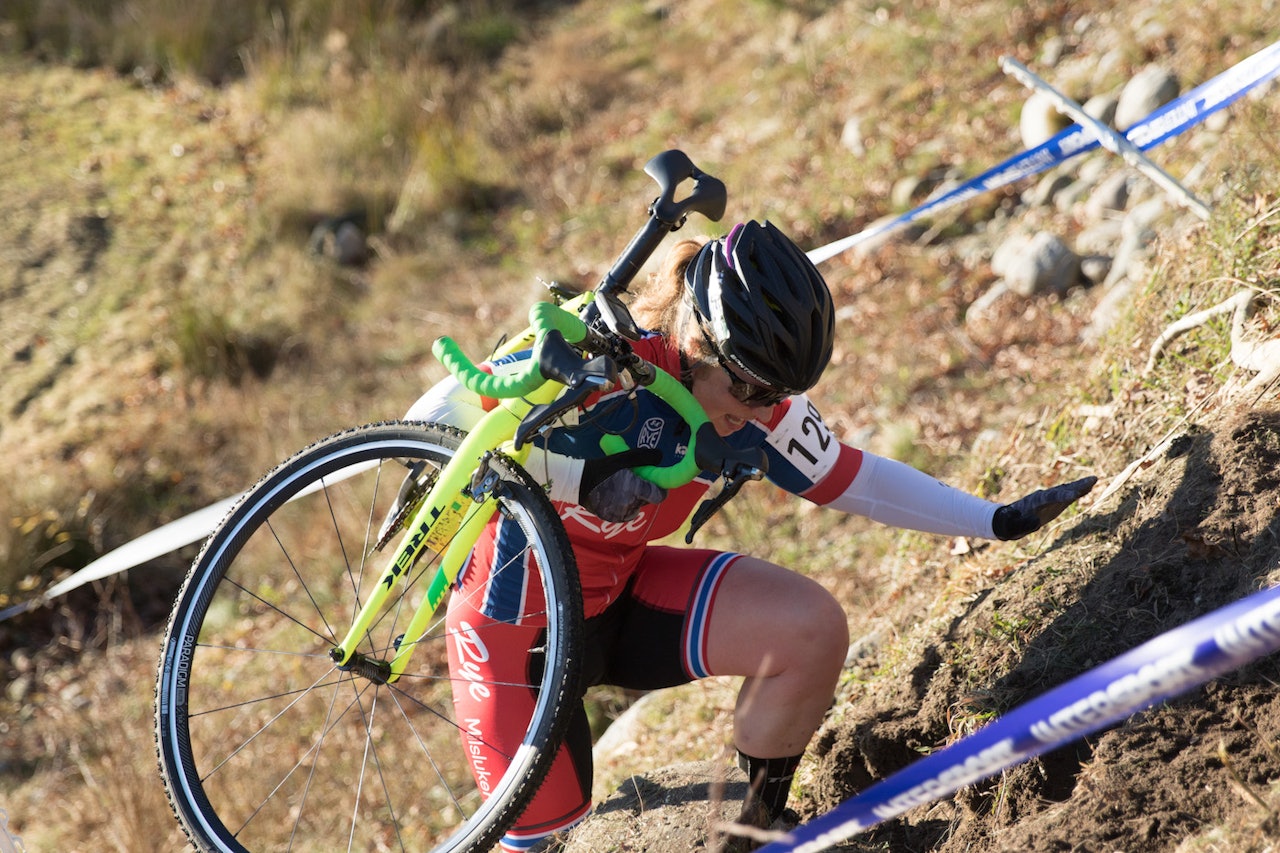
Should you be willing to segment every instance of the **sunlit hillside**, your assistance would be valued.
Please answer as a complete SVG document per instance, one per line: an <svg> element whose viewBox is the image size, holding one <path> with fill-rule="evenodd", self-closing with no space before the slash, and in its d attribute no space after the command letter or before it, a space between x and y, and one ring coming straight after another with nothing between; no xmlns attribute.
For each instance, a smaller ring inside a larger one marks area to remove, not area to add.
<svg viewBox="0 0 1280 853"><path fill-rule="evenodd" d="M722 2L385 2L253 4L13 0L0 7L0 337L0 448L9 474L0 483L0 609L24 600L132 538L240 491L297 448L343 427L398 417L443 372L429 348L445 332L479 356L516 329L548 281L592 287L643 220L654 186L641 167L658 151L678 147L729 187L725 221L690 220L686 232L719 234L733 221L769 218L812 249L847 236L1021 152L1026 89L999 69L1010 54L1078 101L1116 95L1145 68L1167 69L1184 93L1280 38L1273 1L1149 2ZM1106 151L979 196L821 265L840 304L836 357L813 398L838 436L999 501L1088 473L1102 478L1093 498L1043 535L1009 545L931 538L821 512L755 483L701 534L702 543L761 554L820 580L842 600L856 645L830 716L802 767L794 804L805 819L1104 659L1276 579L1279 424L1273 382L1231 356L1275 337L1280 259L1278 92L1273 83L1149 153L1213 209L1204 223ZM1265 850L1275 834L1276 663L1266 660L1116 728L894 821L842 850ZM185 843L155 771L151 700L163 620L196 546L188 546L0 624L0 805L29 851L178 850ZM596 768L601 800L629 777L693 759L727 762L733 686L712 682L658 700L629 747ZM1027 294L1004 289L996 253L1012 236L1054 233L1089 267L1059 287ZM641 814L597 824L584 849L664 849ZM638 697L604 689L588 697L600 731ZM1174 337L1171 323L1251 293L1250 313L1222 310ZM1119 173L1126 197L1109 207L1092 198ZM705 817L672 820L706 843Z"/></svg>

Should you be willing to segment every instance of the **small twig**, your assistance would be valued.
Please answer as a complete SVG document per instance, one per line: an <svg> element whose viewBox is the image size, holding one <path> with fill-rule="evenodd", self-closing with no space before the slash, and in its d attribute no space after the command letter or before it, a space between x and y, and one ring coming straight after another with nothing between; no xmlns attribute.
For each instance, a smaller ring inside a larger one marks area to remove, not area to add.
<svg viewBox="0 0 1280 853"><path fill-rule="evenodd" d="M1262 372L1273 369L1276 358L1276 347L1280 344L1280 340L1253 342L1245 340L1244 326L1251 312L1252 304L1256 295L1253 291L1244 291L1236 296L1238 300L1233 316L1231 334L1231 361L1239 367L1254 372Z"/></svg>
<svg viewBox="0 0 1280 853"><path fill-rule="evenodd" d="M1206 405L1213 396L1205 396L1172 427L1158 443L1141 456L1132 462L1115 478L1107 486L1103 493L1091 502L1091 510L1096 511L1108 497L1115 493L1132 477L1135 472L1162 453L1167 451L1180 431L1200 409Z"/></svg>
<svg viewBox="0 0 1280 853"><path fill-rule="evenodd" d="M1242 796L1253 802L1266 812L1268 816L1274 816L1275 812L1245 781L1234 767L1227 754L1225 740L1220 739L1218 747L1218 757L1231 778L1233 785Z"/></svg>
<svg viewBox="0 0 1280 853"><path fill-rule="evenodd" d="M645 808L644 797L637 780L638 777L632 776L629 780L634 788L640 812L644 812Z"/></svg>
<svg viewBox="0 0 1280 853"><path fill-rule="evenodd" d="M1252 301L1252 291L1245 290L1238 293L1227 300L1212 307L1186 316L1171 324L1164 330L1152 345L1143 375L1150 373L1163 350L1171 341L1190 330L1202 325L1216 315L1238 310L1239 303Z"/></svg>
<svg viewBox="0 0 1280 853"><path fill-rule="evenodd" d="M714 824L714 828L718 831L726 834L745 837L758 842L767 843L781 839L788 833L782 831L765 829L747 824L727 821L719 821Z"/></svg>
<svg viewBox="0 0 1280 853"><path fill-rule="evenodd" d="M1280 339L1261 341L1246 341L1245 326L1258 292L1253 288L1247 287L1228 299L1210 308L1186 316L1168 326L1152 345L1143 375L1149 374L1165 347L1178 336L1203 324L1213 317L1230 311L1232 315L1230 360L1237 368L1258 374L1241 388L1222 392L1228 397L1244 396L1256 392L1260 395L1280 377Z"/></svg>
<svg viewBox="0 0 1280 853"><path fill-rule="evenodd" d="M1258 374L1240 390L1237 395L1247 395L1254 392L1263 393L1280 375L1280 340L1274 339L1261 342L1246 341L1244 337L1244 325L1249 315L1253 300L1252 296L1238 306L1233 318L1231 333L1232 348L1231 355L1232 362L1238 367Z"/></svg>
<svg viewBox="0 0 1280 853"><path fill-rule="evenodd" d="M1274 215L1280 214L1280 203L1273 206L1255 220L1247 225L1232 241L1233 246L1237 244L1246 236L1255 229L1257 229Z"/></svg>
<svg viewBox="0 0 1280 853"><path fill-rule="evenodd" d="M727 785L727 765L721 765L710 785L709 794L708 812L713 815L719 813L726 800L725 793ZM712 853L724 853L726 845L724 834L719 831L719 822L713 821L711 825L711 836L709 840L709 848ZM727 744L724 748L724 752L728 752Z"/></svg>

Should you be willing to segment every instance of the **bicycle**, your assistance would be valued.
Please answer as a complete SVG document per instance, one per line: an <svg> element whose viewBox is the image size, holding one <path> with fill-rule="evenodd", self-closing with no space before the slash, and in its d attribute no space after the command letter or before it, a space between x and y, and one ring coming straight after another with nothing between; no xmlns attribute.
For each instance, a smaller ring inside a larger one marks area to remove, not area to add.
<svg viewBox="0 0 1280 853"><path fill-rule="evenodd" d="M678 151L665 151L644 166L661 188L645 222L595 289L577 295L553 286L557 301L532 305L529 327L495 354L530 353L519 371L501 376L482 372L446 337L432 351L466 387L502 402L467 433L441 424L400 422L365 425L324 438L279 465L244 496L204 543L177 598L166 633L156 684L156 737L161 772L173 810L193 843L201 850L324 849L474 851L488 849L514 823L550 767L575 703L580 700L582 606L574 557L554 505L521 465L544 430L601 388L645 386L667 400L690 424L694 437L683 460L668 468L638 467L636 472L669 489L688 482L701 472L718 472L723 488L693 513L687 539L746 482L764 475L764 455L733 451L719 439L698 403L679 380L635 355L628 343L640 335L620 296L666 234L679 228L693 211L717 221L725 210L725 187ZM538 697L519 743L500 746L510 761L500 773L472 761L470 748L486 736L452 713L453 690L486 691L466 664L488 651L475 629L447 630L441 607L482 530L496 514L525 541L522 562L533 564L546 605L522 617L546 628L527 685ZM608 453L627 449L617 436L609 436ZM676 190L691 178L693 190L677 201Z"/></svg>

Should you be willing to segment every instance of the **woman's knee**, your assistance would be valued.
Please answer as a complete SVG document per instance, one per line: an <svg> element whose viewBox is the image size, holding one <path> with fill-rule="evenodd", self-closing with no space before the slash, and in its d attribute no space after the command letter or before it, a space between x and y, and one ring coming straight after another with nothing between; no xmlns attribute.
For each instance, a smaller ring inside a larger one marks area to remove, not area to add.
<svg viewBox="0 0 1280 853"><path fill-rule="evenodd" d="M725 633L720 637L730 647L727 652L733 656L757 648L763 663L776 674L784 670L821 672L826 676L843 664L848 645L847 618L838 601L820 584L802 575L766 562L753 559L729 579L716 606L716 617Z"/></svg>
<svg viewBox="0 0 1280 853"><path fill-rule="evenodd" d="M840 604L828 591L814 583L799 610L799 614L794 633L799 640L798 653L809 658L824 668L842 665L847 653L849 641L849 632L846 614Z"/></svg>

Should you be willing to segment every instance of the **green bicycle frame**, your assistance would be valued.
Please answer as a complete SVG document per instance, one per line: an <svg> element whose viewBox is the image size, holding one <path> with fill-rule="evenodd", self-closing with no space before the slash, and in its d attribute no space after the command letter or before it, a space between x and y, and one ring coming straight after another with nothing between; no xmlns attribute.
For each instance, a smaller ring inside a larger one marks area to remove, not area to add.
<svg viewBox="0 0 1280 853"><path fill-rule="evenodd" d="M425 549L443 550L437 571L409 623L389 665L375 664L388 682L395 682L407 668L409 656L459 573L464 562L498 505L492 493L477 501L471 495L472 476L478 462L489 452L500 451L520 465L527 460L529 445L516 451L512 440L522 420L535 405L553 401L565 386L544 378L538 370L537 349L546 334L554 329L575 344L587 336L585 323L568 309L589 304L594 294L588 291L562 306L537 302L529 312L530 327L495 353L495 357L534 347L535 353L521 372L500 376L485 373L468 360L454 341L444 336L433 344L433 353L468 390L501 401L471 429L409 523L388 566L340 644L329 653L339 667L352 666L359 641L380 614L397 583L407 575ZM707 417L701 406L677 379L659 369L650 389L672 405L691 426L694 436ZM669 467L642 466L636 472L666 489L689 483L698 473L692 440L683 460ZM601 443L605 452L616 453L626 449L620 436L609 436Z"/></svg>

